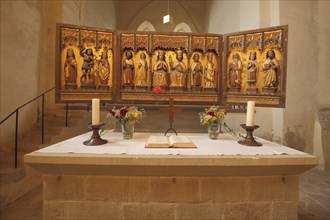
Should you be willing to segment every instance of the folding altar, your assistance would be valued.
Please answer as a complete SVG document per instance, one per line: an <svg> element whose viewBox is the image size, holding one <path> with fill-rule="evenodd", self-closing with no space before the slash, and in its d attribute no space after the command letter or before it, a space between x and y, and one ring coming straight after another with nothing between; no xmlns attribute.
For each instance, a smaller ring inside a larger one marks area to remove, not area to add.
<svg viewBox="0 0 330 220"><path fill-rule="evenodd" d="M57 24L56 66L56 102L89 102L93 98L100 98L103 102L111 104L159 105L164 104L172 97L176 103L185 106L203 106L211 104L221 105L244 104L249 100L254 100L258 106L285 107L286 83L286 70L288 30L288 26L281 26L227 34L173 33L122 31L92 28L65 24ZM161 92L155 93L156 86L160 88Z"/></svg>

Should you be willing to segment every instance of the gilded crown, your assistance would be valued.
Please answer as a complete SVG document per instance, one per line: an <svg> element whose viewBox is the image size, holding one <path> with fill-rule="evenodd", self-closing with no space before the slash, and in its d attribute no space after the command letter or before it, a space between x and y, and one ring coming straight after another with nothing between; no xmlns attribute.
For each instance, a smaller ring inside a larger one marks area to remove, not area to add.
<svg viewBox="0 0 330 220"><path fill-rule="evenodd" d="M183 51L179 49L176 53L178 54L176 55L182 55L183 53Z"/></svg>

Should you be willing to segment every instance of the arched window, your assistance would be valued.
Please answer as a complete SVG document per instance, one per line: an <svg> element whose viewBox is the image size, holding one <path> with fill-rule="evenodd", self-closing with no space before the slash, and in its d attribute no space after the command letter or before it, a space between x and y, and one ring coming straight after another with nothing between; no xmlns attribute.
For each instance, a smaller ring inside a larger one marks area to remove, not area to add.
<svg viewBox="0 0 330 220"><path fill-rule="evenodd" d="M152 25L149 21L145 20L145 21L141 23L137 29L137 31L156 31L155 26L154 28L153 23Z"/></svg>
<svg viewBox="0 0 330 220"><path fill-rule="evenodd" d="M175 27L174 32L192 32L190 26L187 24L183 22L180 23Z"/></svg>

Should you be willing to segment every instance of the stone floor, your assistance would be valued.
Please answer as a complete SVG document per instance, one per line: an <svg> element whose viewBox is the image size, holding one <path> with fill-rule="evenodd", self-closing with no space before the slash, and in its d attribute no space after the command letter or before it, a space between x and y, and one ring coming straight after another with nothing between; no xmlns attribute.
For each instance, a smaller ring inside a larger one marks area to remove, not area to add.
<svg viewBox="0 0 330 220"><path fill-rule="evenodd" d="M317 168L313 168L302 175L300 177L299 205L299 219L304 220L330 220L330 189L329 191L330 185L330 173Z"/></svg>
<svg viewBox="0 0 330 220"><path fill-rule="evenodd" d="M329 183L330 177L329 173L321 170L317 168L314 168L301 175L300 180L300 196L299 207L298 220L330 220L330 198ZM42 186L39 186L12 204L0 214L0 220L42 220Z"/></svg>

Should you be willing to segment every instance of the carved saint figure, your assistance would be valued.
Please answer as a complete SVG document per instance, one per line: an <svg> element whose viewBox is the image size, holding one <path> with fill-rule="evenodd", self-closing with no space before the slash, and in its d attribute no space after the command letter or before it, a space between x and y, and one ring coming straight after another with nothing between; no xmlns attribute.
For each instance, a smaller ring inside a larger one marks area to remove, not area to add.
<svg viewBox="0 0 330 220"><path fill-rule="evenodd" d="M130 85L134 84L133 83L134 67L133 56L131 51L126 51L126 58L123 64L123 84Z"/></svg>
<svg viewBox="0 0 330 220"><path fill-rule="evenodd" d="M213 54L211 53L210 52L207 56L207 62L205 68L205 88L215 88L215 82L216 68L212 60L213 58Z"/></svg>
<svg viewBox="0 0 330 220"><path fill-rule="evenodd" d="M94 66L94 55L92 49L90 48L84 49L86 48L82 47L80 49L80 54L83 58L82 73L83 71L83 73L80 79L82 85L83 84L90 84L94 83L94 77L91 70Z"/></svg>
<svg viewBox="0 0 330 220"><path fill-rule="evenodd" d="M66 88L67 86L71 87L76 88L77 84L77 63L76 61L74 52L72 48L68 48L67 50L65 63L64 64L65 83Z"/></svg>
<svg viewBox="0 0 330 220"><path fill-rule="evenodd" d="M242 67L242 63L240 59L240 57L238 53L234 53L232 56L232 61L229 65L229 73L230 83L230 87L241 87L241 82L240 82Z"/></svg>
<svg viewBox="0 0 330 220"><path fill-rule="evenodd" d="M250 87L255 85L257 80L258 67L258 63L256 61L256 53L257 52L253 51L251 53L250 51L249 61L247 65L247 76L246 74L247 79L247 83L248 83Z"/></svg>
<svg viewBox="0 0 330 220"><path fill-rule="evenodd" d="M176 59L177 59L174 63L172 60L171 56L169 57L169 61L171 72L170 74L171 82L170 86L173 87L184 87L186 86L186 82L187 68L184 62L183 61L183 51L180 50L176 52Z"/></svg>
<svg viewBox="0 0 330 220"><path fill-rule="evenodd" d="M157 60L154 65L153 70L153 86L168 86L168 78L167 80L168 68L167 64L165 61L165 52L163 51L159 51L158 55Z"/></svg>
<svg viewBox="0 0 330 220"><path fill-rule="evenodd" d="M277 86L277 76L279 67L279 63L275 56L275 52L273 50L269 50L266 55L266 59L264 63L263 64L263 70L264 74L263 87L266 88L276 88Z"/></svg>
<svg viewBox="0 0 330 220"><path fill-rule="evenodd" d="M191 65L191 72L192 82L192 86L197 87L201 86L202 68L202 64L199 60L200 57L198 53L195 53L193 57L193 61L194 60Z"/></svg>
<svg viewBox="0 0 330 220"><path fill-rule="evenodd" d="M148 68L148 64L146 60L146 56L144 52L143 51L140 55L140 59L138 64L134 81L135 86L144 86L146 85L147 75Z"/></svg>
<svg viewBox="0 0 330 220"><path fill-rule="evenodd" d="M108 60L108 55L107 51L103 51L101 55L101 59L99 61L99 75L100 85L108 85L108 82L110 74L110 64Z"/></svg>

